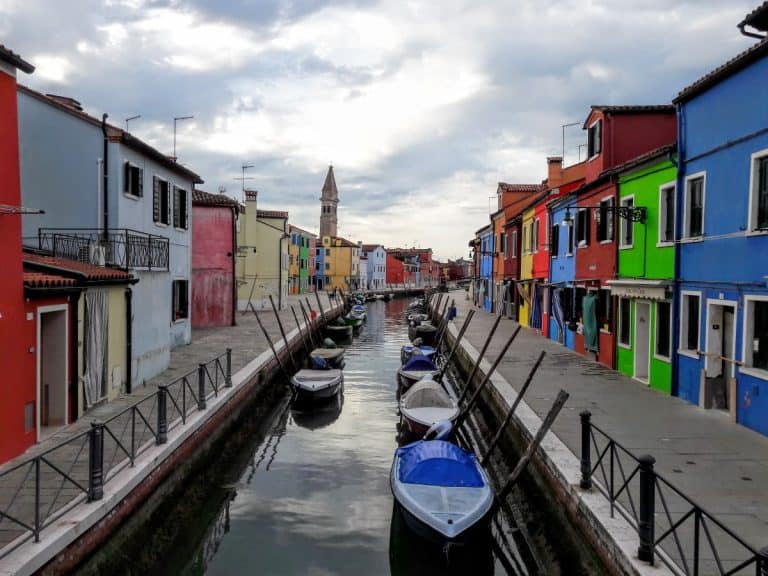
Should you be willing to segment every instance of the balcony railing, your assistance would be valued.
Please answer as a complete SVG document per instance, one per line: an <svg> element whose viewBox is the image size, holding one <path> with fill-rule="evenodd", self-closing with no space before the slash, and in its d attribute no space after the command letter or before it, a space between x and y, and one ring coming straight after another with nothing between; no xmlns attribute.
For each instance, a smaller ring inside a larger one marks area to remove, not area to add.
<svg viewBox="0 0 768 576"><path fill-rule="evenodd" d="M102 229L84 228L41 228L38 232L35 248L45 254L103 266L108 266L125 270L142 269L167 271L169 267L169 239L130 229L107 229L106 234ZM29 242L25 238L25 242L29 247Z"/></svg>

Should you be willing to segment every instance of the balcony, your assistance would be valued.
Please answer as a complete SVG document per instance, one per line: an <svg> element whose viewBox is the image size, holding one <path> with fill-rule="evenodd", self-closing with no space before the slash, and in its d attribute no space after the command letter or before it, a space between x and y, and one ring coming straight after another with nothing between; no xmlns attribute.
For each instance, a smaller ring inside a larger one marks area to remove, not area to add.
<svg viewBox="0 0 768 576"><path fill-rule="evenodd" d="M24 238L25 246L49 255L128 271L138 269L162 271L169 271L169 238L157 236L129 229L108 229L105 233L102 229L84 228L41 228L36 238Z"/></svg>

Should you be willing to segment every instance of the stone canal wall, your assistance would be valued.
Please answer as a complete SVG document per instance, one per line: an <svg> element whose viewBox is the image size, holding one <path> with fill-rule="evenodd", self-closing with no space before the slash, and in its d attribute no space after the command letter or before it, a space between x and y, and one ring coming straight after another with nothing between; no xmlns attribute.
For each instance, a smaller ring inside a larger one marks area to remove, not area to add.
<svg viewBox="0 0 768 576"><path fill-rule="evenodd" d="M220 389L218 395L208 400L206 409L189 415L185 425L176 427L169 431L166 443L152 446L137 457L133 467L124 467L105 484L103 498L93 502L80 502L43 531L39 542L28 541L4 557L0 563L0 575L57 574L69 572L91 554L114 533L121 524L150 500L157 506L162 500L156 492L171 493L177 485L185 481L197 462L226 432L240 417L243 410L259 398L268 403L283 383L278 364L268 348L232 375L232 387ZM286 333L291 351L300 354L303 342L298 329L294 328ZM342 314L342 306L338 305L324 312L328 320ZM287 356L285 344L281 340L275 342L275 347L286 364ZM152 513L144 509L143 514Z"/></svg>
<svg viewBox="0 0 768 576"><path fill-rule="evenodd" d="M576 548L570 552L579 556L573 560L583 566L592 566L595 571L602 570L609 574L643 576L673 574L662 563L652 566L637 560L637 532L618 514L611 518L609 501L596 490L583 490L579 487L580 475L580 461L556 435L550 431L545 437L523 479L524 488L536 505L548 507L544 512L549 524L543 528L551 542L574 542ZM497 451L492 474L503 478L514 465L542 424L542 420L532 408L522 399ZM497 372L492 375L481 397L479 409L486 427L486 439L496 431L517 396L515 388ZM479 355L478 349L463 339L454 357L455 367L464 377L470 373ZM481 382L492 366L483 359L473 382L475 386ZM460 327L449 322L446 338L449 347L453 345ZM508 354L514 354L514 343Z"/></svg>

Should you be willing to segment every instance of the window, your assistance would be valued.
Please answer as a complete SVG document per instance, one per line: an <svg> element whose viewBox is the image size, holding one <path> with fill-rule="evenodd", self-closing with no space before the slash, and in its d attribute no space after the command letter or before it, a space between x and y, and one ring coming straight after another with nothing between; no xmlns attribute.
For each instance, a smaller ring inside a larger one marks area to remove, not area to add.
<svg viewBox="0 0 768 576"><path fill-rule="evenodd" d="M631 344L630 340L631 326L631 318L630 299L626 298L619 298L619 312L618 319L619 327L618 325L619 336L618 341L620 345L629 347Z"/></svg>
<svg viewBox="0 0 768 576"><path fill-rule="evenodd" d="M552 225L550 233L550 252L553 257L557 257L559 249L559 231L560 227L557 225Z"/></svg>
<svg viewBox="0 0 768 576"><path fill-rule="evenodd" d="M668 359L671 357L671 302L656 302L656 320L655 343L655 352L656 356Z"/></svg>
<svg viewBox="0 0 768 576"><path fill-rule="evenodd" d="M600 289L597 293L598 296L596 314L599 328L606 331L611 331L612 315L612 298L610 290Z"/></svg>
<svg viewBox="0 0 768 576"><path fill-rule="evenodd" d="M538 219L537 219L532 222L531 226L532 230L532 251L537 254L539 247L539 241L540 223Z"/></svg>
<svg viewBox="0 0 768 576"><path fill-rule="evenodd" d="M567 250L566 255L570 257L573 253L574 243L574 227L572 223L567 223L568 233L568 237L566 249Z"/></svg>
<svg viewBox="0 0 768 576"><path fill-rule="evenodd" d="M659 220L658 243L670 243L674 242L675 217L675 184L665 185L660 188L659 205Z"/></svg>
<svg viewBox="0 0 768 576"><path fill-rule="evenodd" d="M602 127L602 120L596 120L588 129L588 140L587 144L588 152L587 156L591 159L593 157L601 153Z"/></svg>
<svg viewBox="0 0 768 576"><path fill-rule="evenodd" d="M544 225L545 240L543 248L548 251L550 250L551 237L550 236L551 229L550 220L548 212L545 217L545 227Z"/></svg>
<svg viewBox="0 0 768 576"><path fill-rule="evenodd" d="M764 150L752 156L751 188L749 204L750 208L750 221L749 229L765 231L768 230L768 150Z"/></svg>
<svg viewBox="0 0 768 576"><path fill-rule="evenodd" d="M330 270L330 263L325 263L325 270Z"/></svg>
<svg viewBox="0 0 768 576"><path fill-rule="evenodd" d="M597 229L597 240L601 242L606 241L612 241L614 233L614 213L612 209L614 204L613 196L600 201L598 215L599 219Z"/></svg>
<svg viewBox="0 0 768 576"><path fill-rule="evenodd" d="M764 297L745 297L745 330L744 357L745 367L761 370L768 371L768 300Z"/></svg>
<svg viewBox="0 0 768 576"><path fill-rule="evenodd" d="M681 351L695 354L698 353L699 347L700 304L700 295L682 292L682 305L680 335L680 341Z"/></svg>
<svg viewBox="0 0 768 576"><path fill-rule="evenodd" d="M130 196L139 197L143 197L143 170L138 166L134 165L129 162L125 162L124 167L124 192Z"/></svg>
<svg viewBox="0 0 768 576"><path fill-rule="evenodd" d="M581 247L589 245L590 234L589 211L586 209L582 208L577 211L576 226L576 238L577 246Z"/></svg>
<svg viewBox="0 0 768 576"><path fill-rule="evenodd" d="M517 258L518 254L518 233L516 229L512 231L511 242L511 258Z"/></svg>
<svg viewBox="0 0 768 576"><path fill-rule="evenodd" d="M173 206L173 215L174 227L184 229L188 229L188 220L187 191L181 188L174 187Z"/></svg>
<svg viewBox="0 0 768 576"><path fill-rule="evenodd" d="M154 175L153 180L153 216L154 222L168 225L170 222L170 186L168 182Z"/></svg>
<svg viewBox="0 0 768 576"><path fill-rule="evenodd" d="M627 218L620 218L620 247L625 248L629 248L633 247L634 233L634 222ZM620 202L622 207L631 208L634 206L634 198L630 196L628 197L622 198Z"/></svg>
<svg viewBox="0 0 768 576"><path fill-rule="evenodd" d="M325 250L325 256L330 256L331 251L329 250L331 249L327 248Z"/></svg>
<svg viewBox="0 0 768 576"><path fill-rule="evenodd" d="M705 179L704 175L694 175L686 179L685 206L684 231L684 237L689 238L696 238L703 236L703 219L704 201Z"/></svg>
<svg viewBox="0 0 768 576"><path fill-rule="evenodd" d="M315 270L318 271L320 270L320 264L319 262L315 262Z"/></svg>
<svg viewBox="0 0 768 576"><path fill-rule="evenodd" d="M172 317L173 321L188 318L188 280L174 280L172 284Z"/></svg>
<svg viewBox="0 0 768 576"><path fill-rule="evenodd" d="M500 252L506 256L507 252L506 234L502 233L500 233Z"/></svg>

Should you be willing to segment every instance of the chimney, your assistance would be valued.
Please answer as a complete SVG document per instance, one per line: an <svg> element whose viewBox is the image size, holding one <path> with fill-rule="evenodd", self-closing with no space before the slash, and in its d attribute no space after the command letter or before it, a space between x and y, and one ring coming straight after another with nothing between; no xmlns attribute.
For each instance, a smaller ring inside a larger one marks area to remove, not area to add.
<svg viewBox="0 0 768 576"><path fill-rule="evenodd" d="M246 201L251 202L256 202L257 200L257 196L258 192L256 190L246 189L245 192Z"/></svg>
<svg viewBox="0 0 768 576"><path fill-rule="evenodd" d="M547 157L548 170L547 187L551 189L559 187L563 180L563 166L562 168L563 158L559 156L554 156L552 157Z"/></svg>

